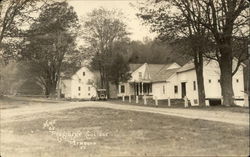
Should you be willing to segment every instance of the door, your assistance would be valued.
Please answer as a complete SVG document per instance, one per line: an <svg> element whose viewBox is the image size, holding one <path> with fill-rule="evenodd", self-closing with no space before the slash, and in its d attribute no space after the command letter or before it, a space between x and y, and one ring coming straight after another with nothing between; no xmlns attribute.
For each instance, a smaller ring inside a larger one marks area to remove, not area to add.
<svg viewBox="0 0 250 157"><path fill-rule="evenodd" d="M186 95L186 82L182 82L181 85L182 97L183 99Z"/></svg>

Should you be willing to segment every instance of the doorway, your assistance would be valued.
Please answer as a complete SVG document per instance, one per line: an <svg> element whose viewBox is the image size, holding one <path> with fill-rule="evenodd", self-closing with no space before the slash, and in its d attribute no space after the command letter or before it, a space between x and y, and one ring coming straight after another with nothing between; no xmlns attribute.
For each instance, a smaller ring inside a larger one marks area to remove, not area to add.
<svg viewBox="0 0 250 157"><path fill-rule="evenodd" d="M182 82L181 85L182 97L183 99L186 95L186 82Z"/></svg>

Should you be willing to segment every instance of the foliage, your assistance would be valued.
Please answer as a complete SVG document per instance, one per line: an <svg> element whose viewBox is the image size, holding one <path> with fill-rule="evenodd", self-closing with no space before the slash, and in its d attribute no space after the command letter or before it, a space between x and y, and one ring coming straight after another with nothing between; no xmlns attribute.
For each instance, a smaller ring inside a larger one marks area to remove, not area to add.
<svg viewBox="0 0 250 157"><path fill-rule="evenodd" d="M189 19L194 17L190 14L185 16L185 10L180 9L178 10L175 9L176 6L171 4L171 2L167 2L159 4L159 3L154 4L154 8L150 7L146 3L138 9L141 11L138 15L140 17L145 21L145 23L150 25L152 30L158 33L159 35L158 37L160 40L169 42L171 46L183 53L184 55L191 56L188 58L192 58L194 62L196 72L198 88L199 100L199 105L204 106L205 104L205 94L203 76L203 53L206 53L207 42L209 39L209 34L206 28L189 20ZM191 7L190 10L194 10Z"/></svg>
<svg viewBox="0 0 250 157"><path fill-rule="evenodd" d="M126 25L121 21L122 13L115 10L107 10L103 8L99 8L93 10L84 20L82 36L84 40L85 40L87 44L85 50L89 51L88 53L92 55L92 61L91 66L93 70L98 70L100 74L101 84L101 88L107 88L109 96L109 82L117 82L117 80L121 80L121 76L127 75L128 70L120 69L116 69L115 71L111 70L112 65L115 59L117 51L121 51L114 46L122 41L128 41L127 35L129 34L126 29ZM110 75L118 77L116 78L109 78ZM124 75L118 74L120 72L124 72ZM116 66L122 68L122 66Z"/></svg>
<svg viewBox="0 0 250 157"><path fill-rule="evenodd" d="M19 88L26 79L25 72L25 66L20 63L12 62L8 64L8 65L0 67L0 90L1 88L0 94L16 94Z"/></svg>
<svg viewBox="0 0 250 157"><path fill-rule="evenodd" d="M76 36L75 31L77 27L78 19L76 14L72 7L71 7L65 2L57 2L55 3L46 5L43 9L36 22L32 24L29 31L28 30L29 36L25 40L27 44L21 53L22 59L27 61L31 66L31 72L36 76L38 81L43 85L46 91L46 95L55 94L56 87L60 76L62 65L69 60L73 54L78 53L75 49L75 40Z"/></svg>
<svg viewBox="0 0 250 157"><path fill-rule="evenodd" d="M229 105L233 104L233 100L232 75L235 73L232 69L233 49L232 43L233 39L233 36L237 36L239 33L244 34L243 32L248 24L248 20L246 10L249 6L249 3L244 0L220 0L216 1L210 0L159 0L154 1L150 1L153 7L148 5L145 10L144 6L140 9L143 14L139 14L139 16L153 25L154 31L160 32L160 37L162 38L167 37L167 39L182 37L188 32L189 39L198 41L196 45L192 41L192 50L200 50L192 52L206 51L206 45L213 46L214 51L211 53L215 55L220 66L221 74L221 79L222 95L225 101L223 101L224 105ZM207 35L209 40L205 40L204 35ZM199 52L198 54L200 59L202 59ZM156 11L149 7L156 8ZM205 42L209 41L209 45ZM239 59L239 63L243 60Z"/></svg>
<svg viewBox="0 0 250 157"><path fill-rule="evenodd" d="M154 40L148 40L143 42L137 41L132 41L129 46L129 62L132 63L145 63L145 62L153 64L164 64L169 63L176 62L181 65L184 65L188 60L189 62L190 57L182 52L180 48L180 45L175 45L175 46L166 42L158 41L160 40L156 39Z"/></svg>
<svg viewBox="0 0 250 157"><path fill-rule="evenodd" d="M130 69L128 65L128 62L125 61L124 57L120 54L119 53L117 54L113 57L113 62L111 64L110 68L108 70L109 76L108 74L110 82L117 85L121 82L125 82L131 78L131 74L129 73Z"/></svg>
<svg viewBox="0 0 250 157"><path fill-rule="evenodd" d="M10 59L15 59L17 54L20 49L21 43L23 39L25 29L35 20L35 16L34 15L40 11L43 6L47 3L47 0L35 0L37 1L29 0L4 0L0 2L0 16L1 14L0 23L0 49L1 47L0 57L4 59L6 65Z"/></svg>

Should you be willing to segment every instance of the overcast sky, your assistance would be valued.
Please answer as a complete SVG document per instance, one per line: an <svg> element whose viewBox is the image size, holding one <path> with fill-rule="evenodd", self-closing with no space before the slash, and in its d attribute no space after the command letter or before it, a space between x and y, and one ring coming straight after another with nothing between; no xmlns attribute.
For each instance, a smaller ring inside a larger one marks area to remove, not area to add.
<svg viewBox="0 0 250 157"><path fill-rule="evenodd" d="M78 15L80 19L84 17L87 13L92 11L95 8L104 7L102 8L113 9L117 9L123 12L127 19L124 20L128 27L128 31L131 32L130 38L133 40L143 40L143 38L147 36L151 38L155 37L155 33L150 33L149 28L146 26L142 25L142 21L136 17L137 10L135 8L131 7L130 3L134 3L137 1L135 0L71 0L67 2L73 6Z"/></svg>

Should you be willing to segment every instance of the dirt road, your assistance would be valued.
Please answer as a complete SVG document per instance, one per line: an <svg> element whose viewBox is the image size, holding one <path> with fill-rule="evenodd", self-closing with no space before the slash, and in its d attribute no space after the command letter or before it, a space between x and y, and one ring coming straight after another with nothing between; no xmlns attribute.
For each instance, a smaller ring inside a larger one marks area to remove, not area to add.
<svg viewBox="0 0 250 157"><path fill-rule="evenodd" d="M50 103L46 104L46 103L39 104L26 106L18 108L9 109L1 110L1 122L19 120L14 117L45 112L51 112L72 109L76 108L89 107L95 107L108 108L122 110L128 110L132 111L145 112L161 114L166 115L175 116L194 119L199 119L213 121L221 122L239 125L249 125L249 113L240 113L225 111L216 111L196 110L187 108L187 109L164 108L156 108L152 107L138 106L119 104L115 104L111 102L102 102L96 101L94 102L88 101L84 102L72 102Z"/></svg>

